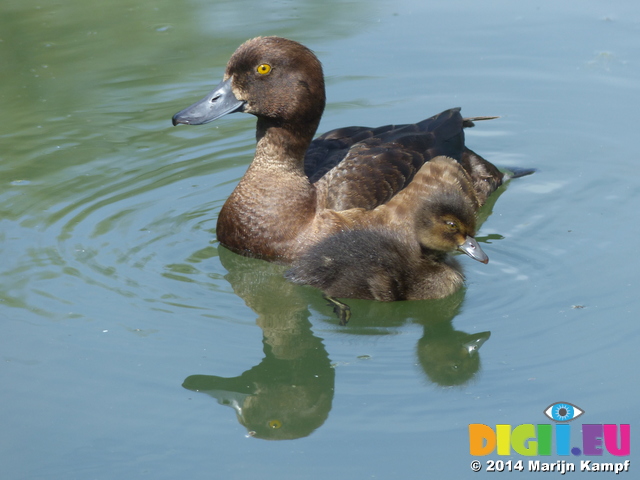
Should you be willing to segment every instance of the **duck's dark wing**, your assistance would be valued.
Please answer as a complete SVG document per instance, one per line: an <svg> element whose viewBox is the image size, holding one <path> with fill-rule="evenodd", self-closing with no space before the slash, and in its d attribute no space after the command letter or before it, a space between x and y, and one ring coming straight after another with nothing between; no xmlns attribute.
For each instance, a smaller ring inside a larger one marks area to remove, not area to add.
<svg viewBox="0 0 640 480"><path fill-rule="evenodd" d="M415 124L389 125L376 128L354 126L331 130L313 140L305 156L305 173L314 183L330 170L338 165L348 155L350 150L355 145L375 138L382 143L389 143L407 137L433 137L432 141L454 140L449 156L459 159L461 154L460 147L464 145L464 137L455 142L463 127L472 126L471 122L461 117L459 108L453 108Z"/></svg>
<svg viewBox="0 0 640 480"><path fill-rule="evenodd" d="M493 119L498 117L484 117L462 118L459 108L453 108L415 124L389 125L373 129L366 127L348 127L330 131L312 141L305 157L305 172L324 199L325 207L337 210L344 210L357 207L371 209L390 200L396 193L407 186L424 163L441 154L456 159L471 176L480 204L484 204L486 200L502 183L504 175L492 164L465 146L463 129L475 126L472 122Z"/></svg>
<svg viewBox="0 0 640 480"><path fill-rule="evenodd" d="M317 189L324 201L324 206L338 211L356 207L371 209L386 202L410 183L416 173L425 162L438 155L445 155L462 162L465 153L463 128L472 125L470 121L463 119L458 108L446 111L415 124L390 125L373 129L362 127L350 127L329 131L313 141L305 157L305 172Z"/></svg>

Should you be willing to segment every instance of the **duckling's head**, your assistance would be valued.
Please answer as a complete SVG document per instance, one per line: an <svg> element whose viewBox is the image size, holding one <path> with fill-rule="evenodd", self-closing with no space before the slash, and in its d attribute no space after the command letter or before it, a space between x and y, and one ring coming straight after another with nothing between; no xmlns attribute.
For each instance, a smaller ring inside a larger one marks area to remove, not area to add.
<svg viewBox="0 0 640 480"><path fill-rule="evenodd" d="M483 252L475 238L476 230L476 222L475 211L463 202L458 195L444 195L436 201L430 202L432 206L423 213L419 218L416 233L421 246L426 249L442 252L450 252L454 250L460 250L479 262L488 263L489 257Z"/></svg>
<svg viewBox="0 0 640 480"><path fill-rule="evenodd" d="M447 252L458 250L483 263L488 263L488 256L484 253L475 239L476 227L476 218L477 204L460 190L452 188L443 188L426 200L417 218L416 233L419 242L424 249L442 252Z"/></svg>
<svg viewBox="0 0 640 480"><path fill-rule="evenodd" d="M315 132L325 105L325 93L323 72L320 62L311 50L297 42L279 37L259 37L247 41L238 48L228 62L223 80L212 92L203 99L173 116L173 124L202 124L210 122L227 114L240 111L252 114L273 124L285 124L302 126Z"/></svg>

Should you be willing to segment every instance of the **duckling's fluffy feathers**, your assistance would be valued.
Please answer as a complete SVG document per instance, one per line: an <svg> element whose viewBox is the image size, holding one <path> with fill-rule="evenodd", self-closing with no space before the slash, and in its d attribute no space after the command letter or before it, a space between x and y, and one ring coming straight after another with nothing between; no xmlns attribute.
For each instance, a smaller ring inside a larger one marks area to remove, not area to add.
<svg viewBox="0 0 640 480"><path fill-rule="evenodd" d="M384 301L431 299L442 298L452 294L463 284L464 279L459 262L448 256L422 255L418 245L407 241L405 237L390 230L369 229L343 231L326 238L310 248L295 261L285 276L294 283L314 286L330 297L368 299Z"/></svg>
<svg viewBox="0 0 640 480"><path fill-rule="evenodd" d="M423 165L411 183L388 202L372 210L354 209L341 212L348 228L325 237L302 253L295 261L287 275L294 283L313 285L330 297L372 299L384 301L428 299L442 298L456 291L462 284L464 279L458 263L446 253L460 248L475 259L486 262L486 257L475 241L476 215L479 204L470 176L457 161L440 155Z"/></svg>

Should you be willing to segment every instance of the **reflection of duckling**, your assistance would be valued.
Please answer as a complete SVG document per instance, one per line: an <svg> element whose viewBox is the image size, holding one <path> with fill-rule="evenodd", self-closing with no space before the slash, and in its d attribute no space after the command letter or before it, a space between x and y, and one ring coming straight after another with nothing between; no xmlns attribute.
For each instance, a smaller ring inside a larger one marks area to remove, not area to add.
<svg viewBox="0 0 640 480"><path fill-rule="evenodd" d="M419 362L428 378L433 382L443 386L463 385L476 375L480 368L480 360L479 349L490 337L491 333L487 331L473 334L455 330L449 322L436 326L425 326L424 336L419 340L417 351Z"/></svg>
<svg viewBox="0 0 640 480"><path fill-rule="evenodd" d="M456 161L445 157L438 157L425 165L418 175L432 176L419 182L427 186L410 199L420 203L414 229L416 238L407 237L405 229L392 229L384 224L377 223L361 229L343 231L326 238L310 248L296 261L286 275L294 283L311 285L322 290L336 306L336 311L344 324L349 318L349 308L331 297L369 299L384 301L430 299L443 298L453 293L463 284L464 278L459 263L446 253L457 249L486 264L488 259L475 240L476 216L479 205L470 177Z"/></svg>

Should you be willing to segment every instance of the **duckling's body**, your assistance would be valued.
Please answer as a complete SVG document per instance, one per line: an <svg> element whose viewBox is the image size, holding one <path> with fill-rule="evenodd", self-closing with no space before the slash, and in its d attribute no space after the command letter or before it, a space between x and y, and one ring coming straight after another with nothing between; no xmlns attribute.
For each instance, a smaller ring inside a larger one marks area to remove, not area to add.
<svg viewBox="0 0 640 480"><path fill-rule="evenodd" d="M319 288L327 297L367 299L382 301L415 300L443 298L457 291L463 285L464 277L459 262L446 254L424 253L416 242L409 242L403 237L386 228L375 228L343 231L327 237L309 249L298 258L287 273L287 278L295 283L309 285Z"/></svg>
<svg viewBox="0 0 640 480"><path fill-rule="evenodd" d="M326 237L308 249L295 261L286 276L295 283L311 285L320 289L329 297L369 299L384 301L430 299L442 298L455 292L463 283L464 277L457 261L446 254L451 251L458 249L475 259L487 263L488 259L475 240L476 216L480 204L469 175L456 160L445 157L436 157L422 167L414 182L385 205L376 208L368 215L386 215L383 221L361 222L355 229L342 231ZM408 217L395 209L406 208L407 203L413 205L416 213L413 224L399 224L397 220Z"/></svg>
<svg viewBox="0 0 640 480"><path fill-rule="evenodd" d="M207 97L175 115L172 123L203 124L237 110L257 115L257 143L255 157L248 170L222 208L217 222L217 235L220 242L235 252L268 260L291 262L312 245L343 230L393 228L399 236L415 239L417 195L429 191L429 184L438 183L441 179L418 174L435 156L446 155L456 160L469 175L478 205L501 184L503 175L493 165L465 147L463 128L474 125L471 120L462 118L458 109L451 109L416 124L375 128L351 127L333 130L312 141L325 105L324 79L320 63L311 51L297 42L277 37L263 37L250 40L239 47L228 63L223 82Z"/></svg>

